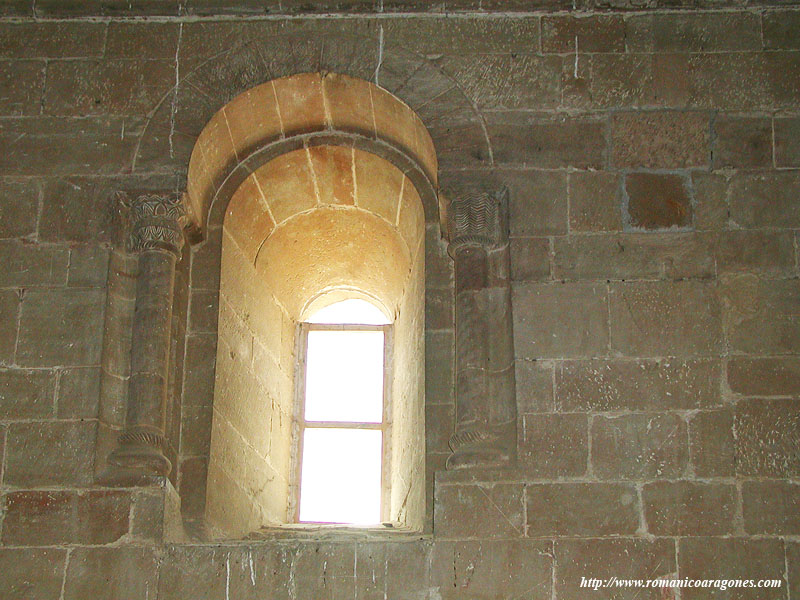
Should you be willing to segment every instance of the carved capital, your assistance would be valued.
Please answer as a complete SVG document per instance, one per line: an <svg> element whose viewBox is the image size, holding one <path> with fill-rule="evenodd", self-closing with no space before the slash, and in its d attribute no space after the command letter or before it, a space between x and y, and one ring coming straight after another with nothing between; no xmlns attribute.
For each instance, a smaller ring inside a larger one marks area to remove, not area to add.
<svg viewBox="0 0 800 600"><path fill-rule="evenodd" d="M184 243L184 228L187 223L187 216L181 193L155 193L151 192L135 195L119 192L116 199L129 210L130 230L127 240L128 250L135 253L156 249L163 250L179 255Z"/></svg>
<svg viewBox="0 0 800 600"><path fill-rule="evenodd" d="M507 187L495 192L480 191L461 194L451 202L448 211L448 234L449 242L448 251L453 257L459 249L465 246L480 246L488 249L502 245L507 241L508 235L507 201L508 195Z"/></svg>

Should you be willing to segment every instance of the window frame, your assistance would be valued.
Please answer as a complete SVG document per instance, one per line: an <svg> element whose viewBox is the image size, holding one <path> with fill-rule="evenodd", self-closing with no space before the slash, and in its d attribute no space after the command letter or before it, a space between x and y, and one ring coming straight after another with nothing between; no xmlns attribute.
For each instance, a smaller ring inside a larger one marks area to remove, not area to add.
<svg viewBox="0 0 800 600"><path fill-rule="evenodd" d="M295 392L293 418L291 433L291 479L289 483L288 523L303 526L326 525L350 527L361 527L350 523L299 521L301 493L304 431L306 427L341 429L365 429L382 431L381 472L381 500L380 513L381 523L389 522L391 513L391 464L392 404L391 391L393 360L393 324L376 325L356 324L330 324L299 322L297 329L295 372ZM383 380L383 398L382 421L378 423L339 421L305 421L308 334L312 331L384 331Z"/></svg>

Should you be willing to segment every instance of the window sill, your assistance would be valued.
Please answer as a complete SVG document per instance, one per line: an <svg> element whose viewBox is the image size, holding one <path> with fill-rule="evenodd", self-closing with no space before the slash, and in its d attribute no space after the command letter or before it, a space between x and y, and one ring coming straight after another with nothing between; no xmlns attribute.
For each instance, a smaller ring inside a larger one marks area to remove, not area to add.
<svg viewBox="0 0 800 600"><path fill-rule="evenodd" d="M342 541L399 540L412 541L430 538L429 534L398 527L387 527L382 525L372 526L335 525L319 524L289 524L279 527L265 527L246 536L246 540L325 540Z"/></svg>

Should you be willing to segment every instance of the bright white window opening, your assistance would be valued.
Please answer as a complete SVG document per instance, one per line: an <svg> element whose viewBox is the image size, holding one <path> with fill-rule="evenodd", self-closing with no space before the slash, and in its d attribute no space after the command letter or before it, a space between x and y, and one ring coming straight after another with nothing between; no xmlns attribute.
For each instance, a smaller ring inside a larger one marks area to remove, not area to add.
<svg viewBox="0 0 800 600"><path fill-rule="evenodd" d="M314 313L300 328L300 384L298 388L297 452L295 518L297 522L377 525L388 518L388 468L389 414L387 389L391 327L387 318L377 307L363 300L349 299L328 306Z"/></svg>

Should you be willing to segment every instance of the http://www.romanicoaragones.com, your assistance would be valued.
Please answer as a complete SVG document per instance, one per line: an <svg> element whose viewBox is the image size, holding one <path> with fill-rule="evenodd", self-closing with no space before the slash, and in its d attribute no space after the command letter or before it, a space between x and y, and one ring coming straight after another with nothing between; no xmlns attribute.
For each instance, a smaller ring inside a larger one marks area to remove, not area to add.
<svg viewBox="0 0 800 600"><path fill-rule="evenodd" d="M657 588L708 588L723 591L728 589L745 588L780 588L784 582L780 579L749 580L745 579L689 579L669 578L647 579L623 579L612 576L608 578L581 577L580 587L596 590L607 588L632 588L636 589Z"/></svg>

